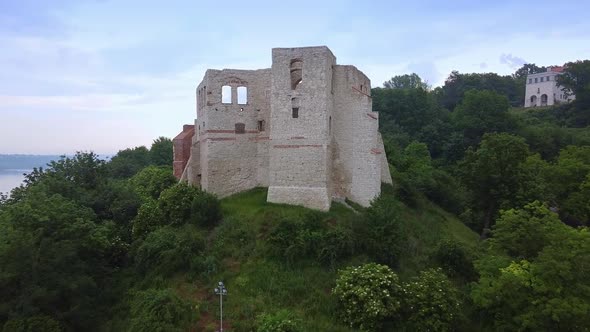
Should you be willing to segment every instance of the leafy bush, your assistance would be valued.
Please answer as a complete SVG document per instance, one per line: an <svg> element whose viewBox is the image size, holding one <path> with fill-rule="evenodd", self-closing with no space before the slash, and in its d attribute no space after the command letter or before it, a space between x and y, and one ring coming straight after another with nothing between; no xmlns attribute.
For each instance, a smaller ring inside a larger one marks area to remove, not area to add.
<svg viewBox="0 0 590 332"><path fill-rule="evenodd" d="M190 222L203 226L211 226L218 222L221 218L221 210L219 202L214 196L186 183L182 182L169 188L162 192L158 201L158 205L162 212L166 221L170 224L175 225L179 225Z"/></svg>
<svg viewBox="0 0 590 332"><path fill-rule="evenodd" d="M351 230L339 225L332 226L327 223L324 215L318 212L313 211L304 214L296 218L290 217L280 218L278 224L269 232L268 241L271 254L290 263L294 262L301 259L312 258L324 263L333 264L338 260L350 256L354 248L354 238Z"/></svg>
<svg viewBox="0 0 590 332"><path fill-rule="evenodd" d="M289 311L285 310L280 310L273 314L263 314L259 316L257 320L257 332L297 332L301 331L298 320L294 318L293 314Z"/></svg>
<svg viewBox="0 0 590 332"><path fill-rule="evenodd" d="M406 326L412 331L449 331L453 330L454 323L459 319L460 306L459 293L444 274L441 269L431 269L422 272L410 282L404 284L404 307L406 318Z"/></svg>
<svg viewBox="0 0 590 332"><path fill-rule="evenodd" d="M166 167L148 166L135 175L129 180L137 194L141 197L144 202L150 199L158 199L162 191L172 186L178 182L174 176L170 167Z"/></svg>
<svg viewBox="0 0 590 332"><path fill-rule="evenodd" d="M132 234L134 239L138 239L145 236L149 233L159 228L164 226L166 222L164 215L162 211L159 207L157 201L152 200L145 203L139 208L137 216L133 219Z"/></svg>
<svg viewBox="0 0 590 332"><path fill-rule="evenodd" d="M181 225L187 223L191 220L192 206L193 199L200 194L201 190L184 182L181 182L163 191L158 200L158 205L162 212L167 223L173 225Z"/></svg>
<svg viewBox="0 0 590 332"><path fill-rule="evenodd" d="M439 243L432 256L433 260L441 267L448 276L453 277L460 277L469 281L473 281L477 278L472 259L462 245L455 241L446 239L439 242Z"/></svg>
<svg viewBox="0 0 590 332"><path fill-rule="evenodd" d="M190 323L193 319L195 314L190 303L181 299L170 289L149 289L142 292L138 292L134 297L131 304L131 313L129 331L133 332L154 331L185 331Z"/></svg>
<svg viewBox="0 0 590 332"><path fill-rule="evenodd" d="M198 195L194 197L191 206L191 222L204 227L211 227L216 225L222 218L220 202L214 195L203 191L200 191Z"/></svg>
<svg viewBox="0 0 590 332"><path fill-rule="evenodd" d="M157 230L149 234L136 250L134 254L135 264L140 273L153 273L159 275L164 275L173 273L181 270L198 269L201 265L201 254L205 247L205 243L203 237L195 227L191 225L186 225L180 228L176 228L168 226Z"/></svg>
<svg viewBox="0 0 590 332"><path fill-rule="evenodd" d="M372 263L357 267L349 267L339 272L336 282L336 286L333 290L333 294L337 297L340 307L340 315L344 321L352 327L357 327L365 331L374 331L381 325L384 320L396 316L401 309L402 291L397 275L387 266Z"/></svg>
<svg viewBox="0 0 590 332"><path fill-rule="evenodd" d="M404 252L408 236L405 231L399 213L399 203L391 195L380 195L365 212L362 218L359 218L354 224L357 241L357 245L361 251L373 258L378 262L393 266L397 266L400 255Z"/></svg>

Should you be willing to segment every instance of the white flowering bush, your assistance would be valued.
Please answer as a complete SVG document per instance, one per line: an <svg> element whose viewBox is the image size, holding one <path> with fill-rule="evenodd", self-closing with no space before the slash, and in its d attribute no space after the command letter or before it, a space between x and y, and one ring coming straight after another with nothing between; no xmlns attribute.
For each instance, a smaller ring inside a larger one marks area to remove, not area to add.
<svg viewBox="0 0 590 332"><path fill-rule="evenodd" d="M333 293L337 297L340 307L340 313L343 320L352 327L356 327L366 331L373 331L379 328L379 327L385 319L394 317L399 311L401 307L401 289L398 276L387 266L371 263L356 267L349 267L340 271Z"/></svg>
<svg viewBox="0 0 590 332"><path fill-rule="evenodd" d="M405 283L403 288L404 296L404 310L406 321L406 325L413 331L451 331L459 318L460 308L459 292L448 279L441 269L430 269L421 272L419 276L414 278L411 282Z"/></svg>
<svg viewBox="0 0 590 332"><path fill-rule="evenodd" d="M258 317L257 322L257 332L297 332L301 331L299 324L299 320L295 318L292 313L286 310L280 310L273 314L263 314Z"/></svg>

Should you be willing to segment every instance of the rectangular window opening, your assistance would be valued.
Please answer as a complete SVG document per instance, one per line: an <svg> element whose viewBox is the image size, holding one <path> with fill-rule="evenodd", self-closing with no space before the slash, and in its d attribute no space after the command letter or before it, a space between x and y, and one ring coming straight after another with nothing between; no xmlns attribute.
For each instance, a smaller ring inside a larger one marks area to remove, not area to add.
<svg viewBox="0 0 590 332"><path fill-rule="evenodd" d="M247 87L241 86L237 88L237 94L238 104L244 105L247 104L248 100L247 91Z"/></svg>
<svg viewBox="0 0 590 332"><path fill-rule="evenodd" d="M292 108L292 118L298 118L298 114L299 108Z"/></svg>
<svg viewBox="0 0 590 332"><path fill-rule="evenodd" d="M261 131L265 131L265 122L264 120L260 120L259 122L258 120L258 131L263 132Z"/></svg>
<svg viewBox="0 0 590 332"><path fill-rule="evenodd" d="M229 86L225 85L227 86L222 86L222 103L227 104L231 104L232 102L232 90L231 86Z"/></svg>

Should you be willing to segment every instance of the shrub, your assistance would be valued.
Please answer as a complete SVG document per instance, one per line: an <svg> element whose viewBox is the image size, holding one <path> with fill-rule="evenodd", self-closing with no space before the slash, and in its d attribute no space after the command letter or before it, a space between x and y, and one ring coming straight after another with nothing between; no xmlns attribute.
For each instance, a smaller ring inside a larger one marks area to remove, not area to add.
<svg viewBox="0 0 590 332"><path fill-rule="evenodd" d="M129 331L133 332L154 331L185 331L192 320L194 314L190 303L181 299L170 289L150 289L137 293L134 297L131 304L131 313Z"/></svg>
<svg viewBox="0 0 590 332"><path fill-rule="evenodd" d="M190 222L203 226L211 226L218 222L221 218L221 208L219 202L216 197L188 184L181 182L169 188L162 192L158 201L158 205L168 223L174 225L179 225Z"/></svg>
<svg viewBox="0 0 590 332"><path fill-rule="evenodd" d="M422 272L410 282L404 284L405 298L404 303L404 307L407 318L407 322L411 331L448 331L453 330L454 323L458 320L460 309L459 293L440 269L430 269Z"/></svg>
<svg viewBox="0 0 590 332"><path fill-rule="evenodd" d="M333 290L333 294L337 297L340 307L340 314L343 320L352 327L357 327L365 331L372 331L377 329L381 325L383 321L389 318L395 317L400 310L401 306L401 289L397 275L387 266L371 263L357 267L349 267L339 272L336 282L336 286Z"/></svg>
<svg viewBox="0 0 590 332"><path fill-rule="evenodd" d="M315 259L322 263L334 265L337 260L348 257L352 254L354 247L354 239L352 230L338 225L334 226L328 225L324 214L313 211L303 215L298 219L287 218L281 219L277 225L270 231L268 239L271 254L290 263L300 259L309 258Z"/></svg>
<svg viewBox="0 0 590 332"><path fill-rule="evenodd" d="M135 264L140 273L152 273L160 275L170 274L178 271L199 268L200 264L199 259L205 246L204 239L197 229L191 225L186 225L179 229L168 226L157 230L149 234L146 238L139 246L134 254Z"/></svg>
<svg viewBox="0 0 590 332"><path fill-rule="evenodd" d="M133 238L136 239L146 236L149 233L159 228L164 226L166 223L163 212L159 207L157 201L152 200L145 203L139 208L137 216L133 219L132 234Z"/></svg>
<svg viewBox="0 0 590 332"><path fill-rule="evenodd" d="M477 277L472 259L468 254L462 245L455 241L446 239L439 242L438 246L432 256L433 260L441 267L448 276L453 277L460 277L473 282Z"/></svg>
<svg viewBox="0 0 590 332"><path fill-rule="evenodd" d="M257 320L257 332L296 332L301 331L298 320L294 318L293 314L289 311L285 310L280 310L273 314L263 314L259 316Z"/></svg>
<svg viewBox="0 0 590 332"><path fill-rule="evenodd" d="M158 199L162 191L172 186L178 182L174 176L171 168L167 167L148 166L133 176L130 180L130 182L136 192L142 199L144 201L151 199Z"/></svg>
<svg viewBox="0 0 590 332"><path fill-rule="evenodd" d="M204 227L211 227L216 225L220 221L222 217L221 210L221 206L219 200L213 195L204 191L200 191L198 195L193 198L191 205L191 222Z"/></svg>
<svg viewBox="0 0 590 332"><path fill-rule="evenodd" d="M191 220L192 208L192 203L194 198L199 195L201 191L197 188L183 182L181 182L163 191L158 200L158 205L162 212L168 224L179 225L189 222Z"/></svg>
<svg viewBox="0 0 590 332"><path fill-rule="evenodd" d="M392 196L380 195L365 212L362 218L359 218L355 224L355 232L357 236L357 245L359 249L380 263L386 264L390 266L396 266L400 255L404 252L407 242L407 235L403 227L401 219L399 215L399 203Z"/></svg>

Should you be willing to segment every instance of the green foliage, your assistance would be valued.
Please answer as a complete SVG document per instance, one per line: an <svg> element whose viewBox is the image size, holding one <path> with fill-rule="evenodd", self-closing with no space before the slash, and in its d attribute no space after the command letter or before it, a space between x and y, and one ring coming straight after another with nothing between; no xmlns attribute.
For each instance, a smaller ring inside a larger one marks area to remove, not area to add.
<svg viewBox="0 0 590 332"><path fill-rule="evenodd" d="M150 152L144 145L139 147L131 148L119 151L115 156L113 156L108 164L107 168L110 175L115 178L127 178L131 177L150 164Z"/></svg>
<svg viewBox="0 0 590 332"><path fill-rule="evenodd" d="M477 151L469 150L460 165L462 179L465 185L473 195L473 206L486 212L477 229L484 230L489 229L493 217L500 207L509 206L519 191L519 165L525 161L529 155L528 147L522 138L504 133L498 134L486 134L483 139Z"/></svg>
<svg viewBox="0 0 590 332"><path fill-rule="evenodd" d="M569 62L565 64L563 73L557 77L557 84L565 90L563 91L571 95L575 95L576 98L574 104L577 109L587 111L590 107L590 60L582 60L584 61ZM590 124L588 121L590 117L586 116L584 125Z"/></svg>
<svg viewBox="0 0 590 332"><path fill-rule="evenodd" d="M4 324L3 331L6 332L58 332L62 331L62 330L58 322L48 316L34 316L27 318L18 318L12 319L8 321Z"/></svg>
<svg viewBox="0 0 590 332"><path fill-rule="evenodd" d="M415 73L409 74L394 76L389 80L383 83L384 88L391 89L418 89L429 90L429 86L427 82L422 82L422 79Z"/></svg>
<svg viewBox="0 0 590 332"><path fill-rule="evenodd" d="M468 281L474 281L477 277L470 254L463 245L458 242L453 240L447 239L440 241L433 254L432 257L436 264L440 266L447 275L454 278L462 278Z"/></svg>
<svg viewBox="0 0 590 332"><path fill-rule="evenodd" d="M435 92L442 106L452 111L464 99L471 90L476 90L480 91L487 90L503 96L509 105L516 106L522 105L524 98L524 84L510 76L503 76L493 73L474 73L462 74L454 70L449 76L442 87L435 89Z"/></svg>
<svg viewBox="0 0 590 332"><path fill-rule="evenodd" d="M221 217L220 205L214 196L186 183L181 182L163 191L158 200L158 205L162 212L167 223L174 225L179 225L190 222L204 226L209 226L213 225L219 221Z"/></svg>
<svg viewBox="0 0 590 332"><path fill-rule="evenodd" d="M153 200L152 201L148 201L141 206L136 217L133 219L132 234L134 239L138 239L159 228L166 225L166 220L162 211L159 207L157 201Z"/></svg>
<svg viewBox="0 0 590 332"><path fill-rule="evenodd" d="M191 225L186 225L180 228L172 227L164 227L150 233L134 252L133 256L136 268L139 273L165 276L170 275L178 271L186 271L197 272L201 269L202 263L202 254L205 247L205 242L203 236L195 226Z"/></svg>
<svg viewBox="0 0 590 332"><path fill-rule="evenodd" d="M427 144L434 158L438 157L443 153L442 149L447 137L452 129L449 123L448 112L438 106L433 95L422 88L412 89L390 89L376 88L372 89L373 111L379 112L380 116L379 122L381 131L384 135L385 140L393 138L397 141L402 142L402 147L406 145L412 140L417 140Z"/></svg>
<svg viewBox="0 0 590 332"><path fill-rule="evenodd" d="M158 199L162 191L172 186L178 182L174 176L170 167L166 167L148 166L136 174L129 180L135 191L142 199L145 202L151 199Z"/></svg>
<svg viewBox="0 0 590 332"><path fill-rule="evenodd" d="M190 303L180 298L170 289L150 289L136 293L131 304L131 310L130 325L128 331L134 332L153 331L186 331L189 325L195 318L196 313L193 311Z"/></svg>
<svg viewBox="0 0 590 332"><path fill-rule="evenodd" d="M289 310L280 310L272 314L263 314L258 317L257 322L257 332L298 332L303 330L299 327L300 323Z"/></svg>
<svg viewBox="0 0 590 332"><path fill-rule="evenodd" d="M534 330L553 331L557 330L574 331L586 330L590 322L590 234L587 229L573 229L557 221L556 215L538 203L527 205L523 210L508 211L502 216L503 220L493 232L493 241L486 255L477 261L476 266L481 277L479 281L473 288L471 294L473 301L480 309L485 322L499 330ZM539 240L541 244L531 242ZM516 232L514 236L507 233Z"/></svg>
<svg viewBox="0 0 590 332"><path fill-rule="evenodd" d="M404 298L403 307L405 311L406 323L406 328L412 331L451 331L455 329L455 325L458 321L460 317L460 297L459 292L440 269L430 269L420 273L418 277L413 278L410 282L404 283L403 288Z"/></svg>
<svg viewBox="0 0 590 332"><path fill-rule="evenodd" d="M170 167L173 162L173 143L171 139L164 137L159 137L153 141L150 150L149 155L151 164L158 166L166 166Z"/></svg>
<svg viewBox="0 0 590 332"><path fill-rule="evenodd" d="M95 223L96 217L92 210L80 206L58 195L48 196L43 193L32 193L26 198L4 208L0 212L0 287L0 317L29 317L32 313L50 316L70 329L88 329L96 323L102 305L106 304L108 292L103 292L108 275L113 268L109 263L112 251L117 239L113 238L108 226Z"/></svg>
<svg viewBox="0 0 590 332"><path fill-rule="evenodd" d="M558 216L541 203L537 201L526 205L521 209L512 209L501 212L499 217L496 222L493 233L493 238L489 240L491 246L504 252L515 259L534 259L542 249L549 244L551 238L563 228Z"/></svg>
<svg viewBox="0 0 590 332"><path fill-rule="evenodd" d="M221 207L219 201L216 196L210 193L204 191L200 191L198 195L193 198L191 205L191 222L200 226L207 227L212 227L216 225L222 218Z"/></svg>
<svg viewBox="0 0 590 332"><path fill-rule="evenodd" d="M399 258L404 252L408 237L399 213L401 206L392 196L386 195L382 195L373 201L360 222L355 223L355 233L357 237L357 245L361 251L378 262L392 266L396 266L399 262Z"/></svg>
<svg viewBox="0 0 590 332"><path fill-rule="evenodd" d="M332 265L337 261L343 258L350 256L354 249L354 240L353 235L350 229L346 229L341 226L329 227L326 224L326 220L325 216L317 212L309 212L295 217L280 217L275 227L269 232L268 241L270 253L274 256L280 258L289 263L293 263L298 260L309 258L315 259L320 262Z"/></svg>
<svg viewBox="0 0 590 332"><path fill-rule="evenodd" d="M389 267L373 263L355 267L349 267L343 270L339 271L338 278L333 293L338 299L340 307L340 315L344 321L352 327L357 327L365 331L374 331L387 319L395 316L400 312L402 304L401 300L402 292L402 288L397 276Z"/></svg>
<svg viewBox="0 0 590 332"><path fill-rule="evenodd" d="M506 97L492 91L477 91L474 90L466 92L464 97L453 113L453 122L457 129L463 132L464 139L467 147L476 145L485 133L504 132L511 131L514 125L508 110L510 106Z"/></svg>

